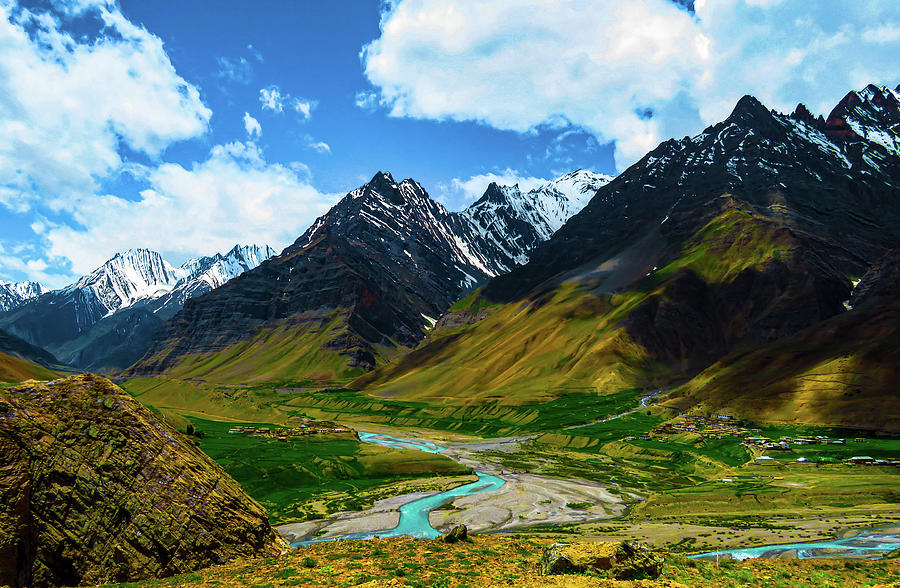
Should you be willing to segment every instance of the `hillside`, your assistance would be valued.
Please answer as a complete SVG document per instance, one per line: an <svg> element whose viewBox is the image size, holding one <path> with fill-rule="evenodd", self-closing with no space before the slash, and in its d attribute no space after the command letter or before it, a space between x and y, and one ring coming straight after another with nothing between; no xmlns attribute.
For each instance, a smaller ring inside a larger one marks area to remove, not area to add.
<svg viewBox="0 0 900 588"><path fill-rule="evenodd" d="M807 384L804 392L790 375L803 369L790 361L792 344L831 324L867 322L832 338L820 338L819 359L838 358L842 349L866 344L873 333L891 333L890 315L846 311L854 281L900 240L900 154L873 130L877 126L893 133L900 113L893 91L872 86L848 95L825 122L803 116L804 107L789 116L770 111L750 96L742 98L729 118L694 137L667 141L602 188L583 210L532 253L530 263L491 281L444 316L426 341L411 354L358 379L352 387L377 396L465 405L492 402L519 404L562 397L575 392L608 395L635 388L669 388L690 379L729 354L761 348L757 357L772 357L765 349L784 351L786 370L766 384L760 362L743 364L745 378L727 383L708 374L693 382L685 408L701 397L710 399L707 408L743 407L744 416L774 416L777 411L755 410L766 385L821 398L816 411L781 411L780 418L840 425L895 427L895 418L839 410L828 384ZM877 374L889 372L895 364L888 335L865 357L873 382L856 382L864 404L879 407L897 400ZM854 121L855 133L837 131L837 119Z"/></svg>
<svg viewBox="0 0 900 588"><path fill-rule="evenodd" d="M866 429L900 432L900 408L895 384L896 366L900 365L900 301L896 298L900 282L900 253L893 251L880 260L863 276L847 303L848 310L805 330L757 348L732 353L707 368L690 381L672 392L672 406L698 405L705 410L775 421L791 421L836 424L849 424Z"/></svg>
<svg viewBox="0 0 900 588"><path fill-rule="evenodd" d="M52 370L59 363L54 356L44 350L34 346L19 338L0 330L0 382L20 382L31 379L40 380L47 380L56 378L59 374Z"/></svg>
<svg viewBox="0 0 900 588"><path fill-rule="evenodd" d="M278 558L249 560L163 581L157 585L194 587L218 585L223 581L232 586L312 586L333 587L355 585L371 588L391 588L403 586L447 586L543 588L734 588L745 586L808 588L842 588L862 586L893 586L900 573L899 561L767 559L736 562L697 561L662 553L662 573L658 579L612 580L596 574L566 574L546 576L539 575L541 554L552 542L549 538L537 536L514 537L491 535L476 535L473 543L448 544L438 541L405 538L325 543L302 548ZM574 545L592 549L579 541ZM562 538L565 543L572 543L571 538Z"/></svg>
<svg viewBox="0 0 900 588"><path fill-rule="evenodd" d="M237 483L190 441L104 378L87 374L45 384L28 384L0 390L0 493L3 497L0 521L0 584L36 587L133 580L168 576L251 555L277 555L284 545L269 524L266 511L246 495Z"/></svg>

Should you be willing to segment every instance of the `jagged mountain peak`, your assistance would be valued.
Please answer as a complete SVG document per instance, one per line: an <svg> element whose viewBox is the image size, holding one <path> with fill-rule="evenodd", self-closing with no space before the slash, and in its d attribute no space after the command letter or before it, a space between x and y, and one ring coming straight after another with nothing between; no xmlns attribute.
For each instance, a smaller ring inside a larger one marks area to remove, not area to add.
<svg viewBox="0 0 900 588"><path fill-rule="evenodd" d="M116 254L96 269L65 289L68 293L80 290L91 290L106 310L106 314L110 314L141 299L157 297L170 290L184 275L184 271L174 267L157 252L143 248L133 248Z"/></svg>
<svg viewBox="0 0 900 588"><path fill-rule="evenodd" d="M495 182L490 182L483 195L474 203L469 207L471 208L480 206L489 203L498 205L509 202L511 198L518 197L522 194L517 183L511 186L501 185Z"/></svg>
<svg viewBox="0 0 900 588"><path fill-rule="evenodd" d="M732 112L728 118L732 118L744 116L748 114L752 115L763 114L770 114L769 109L762 104L758 99L751 95L744 95L737 102Z"/></svg>
<svg viewBox="0 0 900 588"><path fill-rule="evenodd" d="M886 86L870 84L863 89L849 92L830 113L826 120L825 131L831 139L839 143L847 143L868 144L866 156L860 156L859 160L884 160L885 153L891 156L900 155L900 91L895 91Z"/></svg>
<svg viewBox="0 0 900 588"><path fill-rule="evenodd" d="M385 204L392 206L419 206L432 202L424 188L414 179L408 178L399 183L394 180L390 172L383 172L379 171L370 181L348 195L347 200L359 200L376 205Z"/></svg>

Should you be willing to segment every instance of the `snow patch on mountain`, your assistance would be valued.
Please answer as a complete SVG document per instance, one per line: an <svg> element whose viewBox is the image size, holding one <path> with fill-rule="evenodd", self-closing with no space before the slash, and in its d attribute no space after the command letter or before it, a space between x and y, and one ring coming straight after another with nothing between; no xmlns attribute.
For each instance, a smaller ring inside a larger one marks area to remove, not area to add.
<svg viewBox="0 0 900 588"><path fill-rule="evenodd" d="M176 268L157 252L146 249L132 249L117 254L98 268L61 291L77 300L90 301L90 306L99 305L102 310L102 316L108 316L124 309L140 304L152 304L155 313L164 308L180 307L186 299L204 293L253 268L275 254L271 247L257 245L243 246L237 245L227 253L190 260Z"/></svg>

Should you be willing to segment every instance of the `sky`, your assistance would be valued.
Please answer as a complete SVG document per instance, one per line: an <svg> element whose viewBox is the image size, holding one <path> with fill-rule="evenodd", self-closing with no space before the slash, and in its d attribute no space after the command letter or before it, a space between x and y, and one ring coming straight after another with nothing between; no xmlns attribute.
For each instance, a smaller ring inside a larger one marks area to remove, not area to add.
<svg viewBox="0 0 900 588"><path fill-rule="evenodd" d="M216 0L67 0L18 2L0 0L0 281L36 280L51 288L64 287L120 251L141 246L158 251L173 263L230 249L235 243L265 243L280 251L335 202L382 170L398 179L413 177L451 210L459 210L479 197L490 181L530 186L579 168L615 175L667 138L692 135L727 116L741 95L752 94L770 107L789 112L801 101L817 114L826 114L846 92L872 83L895 86L900 82L900 4L895 0L677 0L385 0Z"/></svg>

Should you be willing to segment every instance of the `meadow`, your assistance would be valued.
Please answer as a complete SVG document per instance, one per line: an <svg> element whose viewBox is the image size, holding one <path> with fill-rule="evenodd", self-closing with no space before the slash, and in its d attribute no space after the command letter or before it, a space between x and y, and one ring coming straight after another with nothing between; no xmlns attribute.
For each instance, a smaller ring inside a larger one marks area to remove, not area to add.
<svg viewBox="0 0 900 588"><path fill-rule="evenodd" d="M762 588L848 588L900 581L900 560L752 560L722 563L690 560L676 555L664 555L663 572L658 582L611 582L595 575L540 576L538 563L542 549L553 542L541 539L476 534L472 543L447 544L439 541L405 538L365 541L346 541L316 544L294 550L280 557L236 562L166 579L118 585L122 588L136 586L258 586L306 586L337 587L363 585L372 588L393 587L471 588L492 586L549 587L582 587L633 588L654 586L716 588L751 586Z"/></svg>
<svg viewBox="0 0 900 588"><path fill-rule="evenodd" d="M395 450L361 442L351 434L323 434L289 438L285 440L241 434L232 434L227 431L243 424L266 427L257 423L239 423L215 421L189 416L199 447L222 466L248 493L268 510L273 524L316 518L342 510L357 510L368 506L385 494L402 493L395 487L389 491L384 488L423 478L432 479L437 488L454 481L448 479L470 474L470 470L445 457L412 450Z"/></svg>
<svg viewBox="0 0 900 588"><path fill-rule="evenodd" d="M603 395L590 390L578 389L560 390L558 395L542 401L518 402L503 398L487 399L477 405L465 405L454 402L430 402L377 396L346 388L319 388L311 386L309 381L272 383L254 386L229 386L204 382L151 377L130 379L121 386L144 404L155 408L168 416L180 414L216 420L249 420L287 425L302 418L337 421L350 424L366 423L399 428L418 428L485 437L505 436L536 433L607 417L636 407L643 390L638 388L626 389Z"/></svg>

